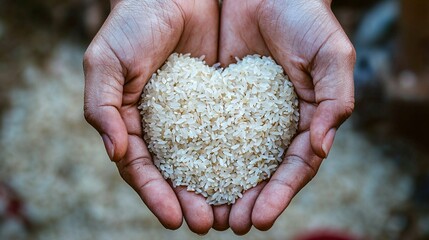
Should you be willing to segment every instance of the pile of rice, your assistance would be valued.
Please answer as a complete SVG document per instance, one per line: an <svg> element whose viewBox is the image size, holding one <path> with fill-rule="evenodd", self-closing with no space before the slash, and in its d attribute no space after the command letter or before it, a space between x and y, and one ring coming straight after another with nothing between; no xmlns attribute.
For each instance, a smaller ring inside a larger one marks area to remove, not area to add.
<svg viewBox="0 0 429 240"><path fill-rule="evenodd" d="M173 186L187 186L187 191L193 191L206 197L209 204L233 204L238 197L242 197L244 191L255 186L260 182L269 178L276 169L296 132L299 118L298 101L292 84L284 73L282 67L276 64L272 58L256 55L248 56L225 69L209 66L200 58L174 53L168 59L164 66L153 75L143 92L140 106L145 139L153 156L155 164L166 179L171 179Z"/></svg>

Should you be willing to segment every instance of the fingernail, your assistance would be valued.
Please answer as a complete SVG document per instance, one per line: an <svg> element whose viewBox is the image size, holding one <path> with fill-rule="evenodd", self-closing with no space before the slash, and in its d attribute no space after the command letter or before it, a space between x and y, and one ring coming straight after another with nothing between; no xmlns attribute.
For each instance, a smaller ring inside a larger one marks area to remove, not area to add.
<svg viewBox="0 0 429 240"><path fill-rule="evenodd" d="M327 157L334 141L335 133L336 135L336 130L335 128L331 128L327 133L322 143L322 149L325 155L325 159Z"/></svg>
<svg viewBox="0 0 429 240"><path fill-rule="evenodd" d="M107 153L111 161L113 161L114 153L114 146L112 142L108 136L109 135L103 134L101 136L105 146L106 150Z"/></svg>

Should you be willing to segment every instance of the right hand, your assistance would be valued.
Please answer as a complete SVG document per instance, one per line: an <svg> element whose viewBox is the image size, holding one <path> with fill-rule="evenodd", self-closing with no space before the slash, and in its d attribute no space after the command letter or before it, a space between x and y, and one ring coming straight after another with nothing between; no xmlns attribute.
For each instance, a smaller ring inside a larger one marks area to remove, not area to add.
<svg viewBox="0 0 429 240"><path fill-rule="evenodd" d="M261 230L268 230L289 204L294 196L315 176L319 167L331 148L336 131L352 112L354 107L353 69L355 61L355 50L330 8L331 0L248 0L244 1L224 0L222 9L220 39L219 60L225 66L235 61L235 57L241 58L247 55L256 53L265 56L271 56L285 71L294 85L299 100L300 117L297 135L293 139L280 166L269 180L245 192L241 198L230 209L229 224L232 230L238 234L245 234L251 229L252 225Z"/></svg>
<svg viewBox="0 0 429 240"><path fill-rule="evenodd" d="M179 0L172 1L140 0L120 0L113 1L110 15L88 48L84 57L85 89L84 110L86 119L101 135L110 159L115 162L122 177L139 195L148 207L166 228L175 229L181 226L183 215L191 231L201 234L208 232L215 223L215 217L217 210L213 211L202 196L188 191L184 188L172 188L154 165L142 136L141 117L137 108L142 90L152 75L165 61L172 52L191 53L195 58L205 54L205 61L211 65L217 60L219 9L217 0L204 1L196 0L191 1Z"/></svg>

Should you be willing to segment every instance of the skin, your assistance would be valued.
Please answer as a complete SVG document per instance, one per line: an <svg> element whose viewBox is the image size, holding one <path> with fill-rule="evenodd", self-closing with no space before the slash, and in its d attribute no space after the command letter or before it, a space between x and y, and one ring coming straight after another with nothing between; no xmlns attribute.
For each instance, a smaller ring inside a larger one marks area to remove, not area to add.
<svg viewBox="0 0 429 240"><path fill-rule="evenodd" d="M172 52L190 53L194 56L205 55L207 63L212 64L217 60L219 13L217 1L156 1L125 0L112 2L112 9L108 18L86 51L84 58L85 86L84 112L86 119L101 135L110 159L115 162L122 177L139 195L143 201L165 227L173 230L181 227L183 216L192 231L201 234L207 233L214 224L213 209L205 201L203 197L179 188L174 189L164 179L154 165L145 143L142 138L141 117L137 108L142 90L152 74L161 66Z"/></svg>
<svg viewBox="0 0 429 240"><path fill-rule="evenodd" d="M122 177L139 195L143 201L165 227L169 229L180 228L183 217L191 231L203 235L213 228L220 231L230 228L238 235L246 234L253 226L261 230L269 229L300 189L312 179L332 146L336 130L351 113L354 107L353 82L354 49L330 9L330 1L320 0L252 0L242 1L224 0L220 18L217 1L182 0L168 1L113 0L111 13L84 55L85 86L84 117L101 135L110 159L115 162ZM203 197L187 191L183 188L172 188L155 167L142 137L141 120L137 107L141 92L153 72L158 69L172 52L191 53L195 58L205 54L208 65L219 61L225 66L235 61L234 58L256 53L271 56L282 66L293 82L300 100L300 115L299 132L287 152L284 161L271 179L246 192L233 206L209 206Z"/></svg>
<svg viewBox="0 0 429 240"><path fill-rule="evenodd" d="M221 20L219 60L224 65L230 64L236 55L240 58L253 53L272 56L284 69L293 83L299 99L300 109L300 118L298 134L292 142L281 165L269 181L245 193L243 198L233 205L229 217L229 225L235 233L241 235L246 233L251 229L252 225L261 230L268 230L294 197L315 175L323 159L326 158L332 145L336 131L343 121L351 115L354 107L353 69L355 61L355 50L330 9L331 1L311 0L249 0L244 2L229 0L225 0L222 7Z"/></svg>

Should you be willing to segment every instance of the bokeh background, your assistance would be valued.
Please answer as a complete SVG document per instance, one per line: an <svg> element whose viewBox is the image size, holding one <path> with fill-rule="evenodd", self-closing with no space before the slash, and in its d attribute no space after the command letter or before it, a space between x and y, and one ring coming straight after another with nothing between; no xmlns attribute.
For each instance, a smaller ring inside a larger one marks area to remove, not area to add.
<svg viewBox="0 0 429 240"><path fill-rule="evenodd" d="M114 165L108 161L100 136L83 120L83 93L84 81L81 63L84 50L109 12L108 0L66 0L62 1L44 0L0 0L0 229L0 239L240 239L229 230L224 232L211 231L204 237L190 233L185 224L177 231L165 230L126 183L121 180ZM251 231L245 239L330 239L326 235L335 235L341 239L429 239L429 97L429 1L419 0L359 0L333 1L333 10L356 47L357 59L355 74L356 96L356 111L338 133L332 152L313 181L299 193L271 230L267 232Z"/></svg>

